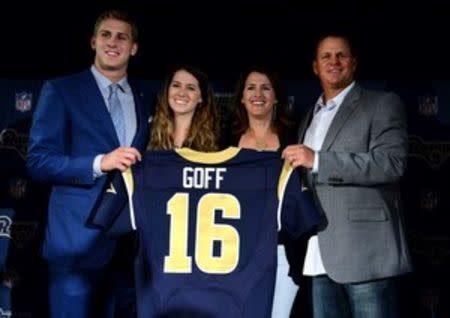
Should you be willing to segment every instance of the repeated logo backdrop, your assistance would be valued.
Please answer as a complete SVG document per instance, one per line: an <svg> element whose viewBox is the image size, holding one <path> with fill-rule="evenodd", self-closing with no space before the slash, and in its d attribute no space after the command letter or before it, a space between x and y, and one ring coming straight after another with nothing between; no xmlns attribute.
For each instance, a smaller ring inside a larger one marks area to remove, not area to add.
<svg viewBox="0 0 450 318"><path fill-rule="evenodd" d="M450 217L450 81L430 81L363 81L362 85L369 88L390 90L398 93L405 103L408 115L409 145L409 160L408 169L402 184L405 207L405 219L415 271L404 279L402 293L407 317L450 317L450 232L448 228ZM45 184L37 184L29 179L25 167L26 152L31 119L39 94L42 80L9 80L0 80L0 317L47 317L47 283L46 264L40 257L40 250L46 219L46 206L50 187ZM316 81L292 81L287 84L293 116L298 120L310 106L314 104L320 93L320 88ZM231 98L232 83L215 84L221 117L228 118ZM148 98L149 107L153 106L154 98L161 85L156 81L140 81L141 89Z"/></svg>
<svg viewBox="0 0 450 318"><path fill-rule="evenodd" d="M46 298L43 289L46 285L46 267L39 254L42 237L42 230L45 223L45 212L48 193L48 187L44 185L37 185L30 181L26 173L25 162L28 136L33 110L41 85L41 81L0 80L0 228L1 254L0 265L0 317L23 317L44 316L46 311Z"/></svg>
<svg viewBox="0 0 450 318"><path fill-rule="evenodd" d="M408 108L409 136L409 163L408 172L404 180L403 185L407 215L406 217L411 249L415 267L414 282L418 292L417 296L418 310L425 317L450 317L449 303L450 297L449 289L450 277L450 232L448 228L450 217L450 186L449 182L450 170L450 81L419 81L413 82L392 83L390 89L398 92L405 102Z"/></svg>

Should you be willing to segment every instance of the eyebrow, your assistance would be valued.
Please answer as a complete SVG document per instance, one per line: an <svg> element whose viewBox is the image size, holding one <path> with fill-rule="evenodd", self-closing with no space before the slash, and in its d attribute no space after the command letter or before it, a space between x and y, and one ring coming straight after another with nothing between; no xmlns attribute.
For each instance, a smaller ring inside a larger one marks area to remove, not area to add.
<svg viewBox="0 0 450 318"><path fill-rule="evenodd" d="M107 29L100 29L99 28L98 33L111 33L111 34L115 33L119 35L125 36L131 38L131 34L127 33L128 32L116 31L109 29L105 28Z"/></svg>
<svg viewBox="0 0 450 318"><path fill-rule="evenodd" d="M197 88L200 86L194 83L187 83L184 85L188 86L192 86ZM179 84L183 84L181 81L177 80L172 80L172 84L175 83Z"/></svg>
<svg viewBox="0 0 450 318"><path fill-rule="evenodd" d="M255 83L249 83L245 84L245 87L252 86L268 86L272 87L273 86L270 82L266 82L264 83L259 84Z"/></svg>

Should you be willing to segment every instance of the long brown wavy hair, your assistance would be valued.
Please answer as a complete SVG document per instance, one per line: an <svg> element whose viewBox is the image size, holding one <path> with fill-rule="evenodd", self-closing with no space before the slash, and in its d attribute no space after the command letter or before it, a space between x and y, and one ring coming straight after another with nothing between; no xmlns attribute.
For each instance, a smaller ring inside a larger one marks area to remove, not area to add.
<svg viewBox="0 0 450 318"><path fill-rule="evenodd" d="M197 105L193 116L188 135L182 146L201 151L214 151L218 150L218 126L217 122L218 118L213 91L206 74L202 71L190 65L183 65L175 68L169 74L165 80L162 92L158 95L158 101L156 107L156 112L152 124L151 137L146 149L157 150L164 150L176 148L172 137L175 130L174 114L169 104L168 97L169 88L176 72L183 70L195 77L198 81L202 99L202 102Z"/></svg>
<svg viewBox="0 0 450 318"><path fill-rule="evenodd" d="M275 96L278 102L274 106L274 112L272 120L272 127L277 134L279 138L284 140L286 138L290 139L294 128L294 122L289 117L287 113L288 101L287 91L277 72L267 66L261 65L252 65L241 73L237 82L234 95L232 107L232 120L231 139L233 143L237 143L240 137L249 127L249 120L247 112L241 101L245 87L245 83L250 73L255 72L266 75L271 83L275 93Z"/></svg>

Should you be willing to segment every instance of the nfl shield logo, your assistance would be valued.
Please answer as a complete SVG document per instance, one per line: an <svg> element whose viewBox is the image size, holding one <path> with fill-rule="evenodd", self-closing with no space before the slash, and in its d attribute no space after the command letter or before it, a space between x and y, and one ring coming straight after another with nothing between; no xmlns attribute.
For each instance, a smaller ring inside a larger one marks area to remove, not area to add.
<svg viewBox="0 0 450 318"><path fill-rule="evenodd" d="M24 112L29 111L31 110L32 102L32 93L26 92L20 92L15 94L15 107L17 111Z"/></svg>
<svg viewBox="0 0 450 318"><path fill-rule="evenodd" d="M433 95L429 94L425 94L427 95L421 96L419 98L419 104L418 108L419 114L420 114L427 117L434 116L437 114L438 110L438 96Z"/></svg>
<svg viewBox="0 0 450 318"><path fill-rule="evenodd" d="M439 197L437 192L429 189L425 190L421 190L420 200L420 205L421 209L428 211L431 211L437 208L439 204Z"/></svg>
<svg viewBox="0 0 450 318"><path fill-rule="evenodd" d="M27 180L14 178L16 179L10 179L10 195L15 199L20 199L24 198L27 192Z"/></svg>

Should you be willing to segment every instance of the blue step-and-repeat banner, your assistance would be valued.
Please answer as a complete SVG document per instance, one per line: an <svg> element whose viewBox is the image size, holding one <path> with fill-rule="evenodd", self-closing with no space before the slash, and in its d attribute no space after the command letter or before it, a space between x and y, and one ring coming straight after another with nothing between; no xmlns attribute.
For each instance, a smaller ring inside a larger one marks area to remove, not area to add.
<svg viewBox="0 0 450 318"><path fill-rule="evenodd" d="M406 308L406 317L450 317L450 181L450 80L387 81L361 81L364 87L393 91L400 95L407 107L409 131L409 160L408 169L402 183L405 203L405 220L415 271L402 282L402 301ZM46 221L46 208L49 191L49 185L32 182L27 175L25 164L28 135L32 116L42 83L40 80L0 80L0 317L48 317L46 263L39 257ZM296 121L315 102L321 91L317 81L289 81L288 86L291 105ZM227 115L232 85L217 82L215 86L222 116ZM157 81L140 81L143 91L150 96L155 96L162 84Z"/></svg>

